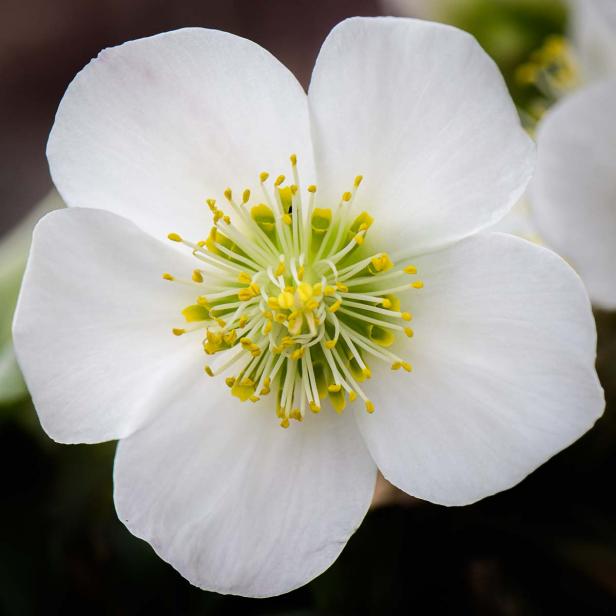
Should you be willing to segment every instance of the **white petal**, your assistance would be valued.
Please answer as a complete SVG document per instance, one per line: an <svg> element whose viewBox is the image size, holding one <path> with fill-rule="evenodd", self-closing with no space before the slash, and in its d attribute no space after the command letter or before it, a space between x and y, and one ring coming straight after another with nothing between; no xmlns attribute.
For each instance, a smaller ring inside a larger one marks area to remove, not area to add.
<svg viewBox="0 0 616 616"><path fill-rule="evenodd" d="M258 183L258 174L264 170L276 174L290 171L289 154L296 153L309 176L312 163L306 95L291 73L265 50L245 39L219 31L191 28L133 41L104 51L79 73L69 87L61 103L47 147L53 180L69 205L107 209L131 219L148 232L160 236L172 231L194 237L202 232L208 213L202 202L209 197L220 198L228 185L237 192Z"/></svg>
<svg viewBox="0 0 616 616"><path fill-rule="evenodd" d="M188 385L182 395L151 425L119 443L114 470L115 502L119 517L134 534L148 541L159 555L195 585L208 590L257 597L278 595L303 585L331 565L365 515L374 492L376 469L351 417L325 411L285 430L278 425L269 396L255 405L236 401L220 381L214 381L209 394L207 384Z"/></svg>
<svg viewBox="0 0 616 616"><path fill-rule="evenodd" d="M582 78L588 81L616 75L616 3L612 0L572 0L572 16L571 20L573 44L576 55L582 69Z"/></svg>
<svg viewBox="0 0 616 616"><path fill-rule="evenodd" d="M393 249L403 247L414 255L445 245L498 221L521 195L533 169L533 144L520 126L518 116L497 67L471 36L450 26L408 19L384 18L352 18L335 27L322 47L313 75L309 96L319 191L322 200L337 200L358 173L365 176L358 193L358 207L378 214L373 232L380 232Z"/></svg>
<svg viewBox="0 0 616 616"><path fill-rule="evenodd" d="M538 133L538 167L530 192L534 215L539 230L546 242L571 262L586 284L593 302L606 308L616 308L616 278L614 274L616 253L616 79L589 86L558 103L547 115L540 125Z"/></svg>
<svg viewBox="0 0 616 616"><path fill-rule="evenodd" d="M32 247L15 315L13 336L16 353L44 430L58 442L97 442L124 437L139 427L148 415L174 395L178 373L189 372L196 380L202 377L202 355L198 340L187 335L181 338L173 336L171 328L181 323L181 309L195 300L195 290L162 280L161 274L166 271L191 273L192 260L149 236L128 221L108 212L83 209L67 209L53 212L44 217L35 228Z"/></svg>
<svg viewBox="0 0 616 616"><path fill-rule="evenodd" d="M396 386L382 368L371 381L378 389L373 398L377 411L372 415L358 415L362 432L379 469L388 480L414 496L445 505L464 505L513 486L543 462L585 433L601 414L604 406L603 394L594 369L596 337L594 321L583 285L572 269L554 253L513 236L494 233L469 238L451 248L421 258L416 262L426 287L406 299L414 315L415 336L408 348L414 371Z"/></svg>

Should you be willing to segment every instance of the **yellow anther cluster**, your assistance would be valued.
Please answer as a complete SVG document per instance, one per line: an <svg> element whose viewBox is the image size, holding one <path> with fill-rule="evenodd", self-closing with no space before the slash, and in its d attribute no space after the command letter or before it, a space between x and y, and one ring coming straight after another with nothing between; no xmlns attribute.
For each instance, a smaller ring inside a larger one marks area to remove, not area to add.
<svg viewBox="0 0 616 616"><path fill-rule="evenodd" d="M186 280L164 273L163 279L196 286L196 301L181 312L187 325L172 329L175 336L201 331L203 351L213 359L203 369L210 378L231 371L224 379L232 395L243 401L257 402L274 390L276 413L282 427L288 427L292 420L303 421L307 410L318 415L326 398L335 412L342 413L348 403L361 398L368 413L373 413L376 407L363 391L363 383L372 376L367 360L386 361L393 369L411 371L411 364L391 351L396 335L411 337L414 333L406 324L413 316L402 309L397 294L424 286L418 279L409 283L405 276L418 273L414 265L394 263L387 253L370 253L363 240L375 221L367 212L352 213L362 176L355 176L352 190L343 192L338 204L316 204L317 186L300 187L297 155L291 155L292 181L280 174L268 187L269 172L259 174L260 190L242 189L240 201L234 200L232 188L224 189L227 210L218 206L215 199L207 199L213 226L205 239L192 243L171 232L168 239L188 246L199 263Z"/></svg>

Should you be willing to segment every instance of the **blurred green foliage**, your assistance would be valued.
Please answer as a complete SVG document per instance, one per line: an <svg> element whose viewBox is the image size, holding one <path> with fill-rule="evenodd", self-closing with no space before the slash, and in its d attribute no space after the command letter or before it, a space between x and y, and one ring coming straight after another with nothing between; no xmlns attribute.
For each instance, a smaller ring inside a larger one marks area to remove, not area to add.
<svg viewBox="0 0 616 616"><path fill-rule="evenodd" d="M567 23L567 12L565 3L560 0L441 0L433 3L434 17L472 33L500 67L514 100L525 111L533 103L536 96L534 89L519 83L515 76L516 69L528 60L534 51L541 47L549 35L565 34Z"/></svg>

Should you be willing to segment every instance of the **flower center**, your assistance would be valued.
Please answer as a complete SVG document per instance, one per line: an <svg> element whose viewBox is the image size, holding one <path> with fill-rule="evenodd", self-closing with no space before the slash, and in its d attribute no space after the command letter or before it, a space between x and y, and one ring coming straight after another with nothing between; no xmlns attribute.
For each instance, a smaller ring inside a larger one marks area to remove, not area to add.
<svg viewBox="0 0 616 616"><path fill-rule="evenodd" d="M375 407L360 385L372 375L368 363L376 359L389 363L392 369L411 371L411 365L391 350L397 334L412 338L411 313L402 311L397 293L423 287L414 265L395 265L386 253L368 250L363 241L374 220L367 212L353 213L353 204L363 177L356 176L351 192L344 192L335 208L317 207L317 186L306 187L307 205L303 202L296 155L290 157L294 183L286 184L282 174L268 187L269 174L260 174L261 199L251 206L251 192L245 189L238 204L229 188L224 193L228 208L224 212L212 198L207 201L214 223L207 239L193 243L172 232L168 239L188 246L199 263L190 280L182 280L165 272L164 279L196 286L196 301L181 312L187 325L172 330L175 335L201 331L204 352L214 359L204 367L207 376L225 375L231 394L242 400L255 402L276 388L276 413L283 427L288 427L291 419L302 421L307 408L318 414L325 399L341 414L348 402L361 398L369 414Z"/></svg>

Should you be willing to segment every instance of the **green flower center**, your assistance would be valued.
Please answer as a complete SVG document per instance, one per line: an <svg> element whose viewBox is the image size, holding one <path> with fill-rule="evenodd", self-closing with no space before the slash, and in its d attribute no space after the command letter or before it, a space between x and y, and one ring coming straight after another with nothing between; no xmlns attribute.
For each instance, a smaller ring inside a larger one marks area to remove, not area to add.
<svg viewBox="0 0 616 616"><path fill-rule="evenodd" d="M187 325L172 330L175 335L201 331L203 351L214 359L204 367L210 377L225 374L230 393L243 401L256 401L276 390L276 414L285 429L292 419L302 421L307 409L318 414L326 398L338 413L342 413L348 402L361 398L369 414L375 407L360 385L372 376L368 362L377 359L390 363L392 369L411 371L411 364L391 351L397 334L412 338L411 313L401 310L398 294L411 288L422 289L423 283L415 278L415 266L394 264L387 253L368 251L364 240L374 220L367 212L353 213L353 203L363 177L356 176L351 192L345 192L335 208L316 207L316 185L306 187L307 204L303 204L296 156L290 156L294 183L287 184L281 174L269 188L267 172L260 175L262 199L251 205L251 191L245 190L238 204L229 188L224 192L229 214L218 207L214 199L207 199L214 223L207 239L193 243L172 232L168 239L188 246L199 263L190 280L181 280L167 273L162 278L196 286L196 302L181 311Z"/></svg>

